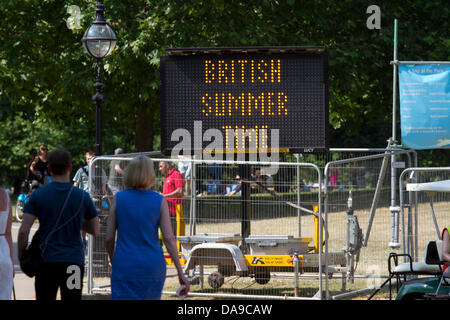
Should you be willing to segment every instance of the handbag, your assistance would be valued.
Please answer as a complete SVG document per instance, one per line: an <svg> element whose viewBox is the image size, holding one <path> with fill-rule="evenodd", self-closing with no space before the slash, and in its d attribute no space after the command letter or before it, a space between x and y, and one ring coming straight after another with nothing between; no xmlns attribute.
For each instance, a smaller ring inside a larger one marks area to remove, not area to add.
<svg viewBox="0 0 450 320"><path fill-rule="evenodd" d="M47 237L43 248L41 248L40 243L40 239L39 230L35 233L33 237L31 242L23 250L20 259L20 265L21 269L27 276L31 278L35 276L38 272L41 264L44 253L51 235L56 231L56 228L59 223L61 217L65 208L73 188L73 185L67 197L56 222L52 230Z"/></svg>
<svg viewBox="0 0 450 320"><path fill-rule="evenodd" d="M39 236L39 232L36 232L32 239L31 243L27 247L23 249L22 254L20 258L20 268L27 276L31 278L35 276L39 268L40 264L42 260L42 255L39 241L40 237Z"/></svg>

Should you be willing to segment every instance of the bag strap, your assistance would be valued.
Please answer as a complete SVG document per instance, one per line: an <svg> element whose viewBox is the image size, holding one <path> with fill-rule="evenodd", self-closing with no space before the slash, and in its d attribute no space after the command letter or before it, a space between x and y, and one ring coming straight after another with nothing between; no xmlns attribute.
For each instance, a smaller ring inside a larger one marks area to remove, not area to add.
<svg viewBox="0 0 450 320"><path fill-rule="evenodd" d="M89 171L84 167L82 167L82 169L87 176L89 176Z"/></svg>
<svg viewBox="0 0 450 320"><path fill-rule="evenodd" d="M59 230L66 225L76 217L77 217L81 210L82 206L84 202L84 200L85 192L82 192L82 199L81 199L79 207L76 213L61 225L55 230L55 232Z"/></svg>
<svg viewBox="0 0 450 320"><path fill-rule="evenodd" d="M56 222L52 230L47 237L44 245L42 249L41 247L41 256L43 257L45 251L47 247L49 240L52 235L56 230L58 224L63 214L65 208L67 204L71 194L74 187L72 184L71 187L60 212Z"/></svg>

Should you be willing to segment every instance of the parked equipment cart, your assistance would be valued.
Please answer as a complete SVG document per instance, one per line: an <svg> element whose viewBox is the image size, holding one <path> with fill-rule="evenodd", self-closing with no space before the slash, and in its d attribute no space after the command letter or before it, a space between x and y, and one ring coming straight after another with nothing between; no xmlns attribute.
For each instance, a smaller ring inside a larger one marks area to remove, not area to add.
<svg viewBox="0 0 450 320"><path fill-rule="evenodd" d="M181 236L176 239L181 243L182 253L182 262L186 271L193 270L199 265L202 275L203 266L218 266L217 271L212 273L208 276L208 283L215 289L220 288L224 282L224 277L235 275L243 277L253 277L258 284L267 284L270 280L271 272L292 272L302 273L306 271L315 272L319 271L319 258L317 253L310 253L315 248L309 247L312 238L296 238L284 235L249 236L243 240L238 234L200 234L193 236ZM344 253L329 253L329 265L345 266L346 263ZM241 249L243 243L248 244L249 253L244 253Z"/></svg>

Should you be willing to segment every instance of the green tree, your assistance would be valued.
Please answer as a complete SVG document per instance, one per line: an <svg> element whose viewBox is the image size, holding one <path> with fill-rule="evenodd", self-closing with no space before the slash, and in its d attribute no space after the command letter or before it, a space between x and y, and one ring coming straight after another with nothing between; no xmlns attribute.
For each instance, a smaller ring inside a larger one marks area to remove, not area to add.
<svg viewBox="0 0 450 320"><path fill-rule="evenodd" d="M369 30L366 26L368 2L360 0L353 1L257 0L253 1L223 0L105 0L106 18L118 36L117 49L105 61L104 93L107 99L103 111L103 137L104 153L111 153L114 148L120 145L128 151L147 151L159 148L159 58L166 48L177 47L290 46L325 45L329 58L331 147L383 147L391 135L392 97L393 21L399 19L399 60L449 60L450 8L437 0L411 0L402 2L378 1L382 18L380 30ZM0 3L0 117L2 130L22 130L26 137L3 133L2 151L8 153L19 145L16 158L5 157L0 164L0 172L8 172L8 178L18 174L15 165L26 156L30 146L46 140L49 145L67 147L80 162L85 149L93 149L95 137L95 109L91 100L94 90L93 60L83 51L80 40L85 30L94 18L95 0L29 0L21 1L5 0ZM67 10L70 5L77 5L81 10L80 29L68 28L66 23L70 15ZM42 124L45 140L36 130Z"/></svg>

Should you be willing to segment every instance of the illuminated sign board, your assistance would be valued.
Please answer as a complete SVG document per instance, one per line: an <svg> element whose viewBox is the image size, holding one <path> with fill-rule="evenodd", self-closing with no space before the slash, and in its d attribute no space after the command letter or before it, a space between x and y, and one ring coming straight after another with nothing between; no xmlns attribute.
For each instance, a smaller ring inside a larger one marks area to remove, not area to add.
<svg viewBox="0 0 450 320"><path fill-rule="evenodd" d="M173 49L161 57L161 137L162 151L167 154L179 143L179 139L172 136L177 129L184 129L193 135L189 142L193 151L200 148L204 150L210 142L203 135L211 129L219 130L223 136L223 148L227 151L245 148L249 152L254 147L258 149L273 147L274 130L277 129L278 143L278 151L298 153L325 152L329 149L328 128L328 58L322 47L289 47L285 50L277 48L262 50L235 49L225 50L193 50ZM238 132L245 135L239 137ZM234 132L235 136L230 138Z"/></svg>

